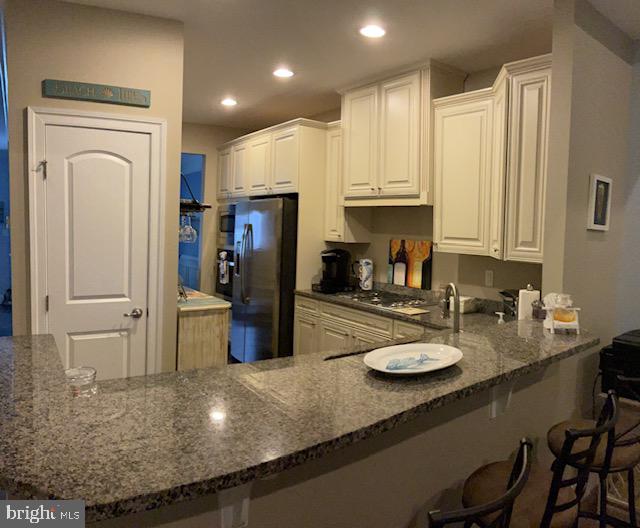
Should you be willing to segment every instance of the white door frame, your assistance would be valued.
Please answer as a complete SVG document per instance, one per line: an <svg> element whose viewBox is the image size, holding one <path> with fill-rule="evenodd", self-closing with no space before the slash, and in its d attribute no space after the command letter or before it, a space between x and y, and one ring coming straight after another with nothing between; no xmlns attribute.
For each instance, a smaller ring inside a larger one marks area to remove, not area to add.
<svg viewBox="0 0 640 528"><path fill-rule="evenodd" d="M151 140L149 205L148 302L146 365L146 374L159 372L161 368L165 246L164 241L165 222L164 217L166 166L166 120L162 119L114 114L88 112L70 109L57 109L37 107L28 107L29 220L30 248L31 334L48 333L48 320L45 303L47 288L46 263L46 212L44 168L41 163L44 159L45 147L45 125L59 125L149 133Z"/></svg>

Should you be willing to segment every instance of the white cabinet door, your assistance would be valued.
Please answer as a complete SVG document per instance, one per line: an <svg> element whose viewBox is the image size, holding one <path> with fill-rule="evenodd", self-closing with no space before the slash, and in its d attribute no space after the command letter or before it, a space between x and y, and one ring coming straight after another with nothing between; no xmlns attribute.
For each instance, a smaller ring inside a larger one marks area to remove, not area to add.
<svg viewBox="0 0 640 528"><path fill-rule="evenodd" d="M260 194L267 194L269 183L271 179L271 149L272 143L270 134L264 134L252 139L248 143L248 157L247 161L249 186L249 194L253 195Z"/></svg>
<svg viewBox="0 0 640 528"><path fill-rule="evenodd" d="M342 110L343 144L343 163L344 197L377 196L378 192L377 170L378 148L378 86L374 85L352 91L344 95Z"/></svg>
<svg viewBox="0 0 640 528"><path fill-rule="evenodd" d="M435 106L434 154L435 192L434 215L434 236L437 251L466 254L489 255L489 233L492 154L493 100L492 94L484 92L474 99L466 96L459 101Z"/></svg>
<svg viewBox="0 0 640 528"><path fill-rule="evenodd" d="M490 232L490 256L496 259L502 259L504 255L505 194L506 182L506 157L508 122L508 79L504 76L495 87L494 94L494 115L493 152L492 158L493 162L493 168L491 174Z"/></svg>
<svg viewBox="0 0 640 528"><path fill-rule="evenodd" d="M381 195L406 196L420 196L420 73L419 71L382 83L380 90L380 159L378 181Z"/></svg>
<svg viewBox="0 0 640 528"><path fill-rule="evenodd" d="M544 208L547 171L548 118L549 114L550 68L515 75L511 78L510 93L509 161L507 175L506 260L533 262L543 262Z"/></svg>
<svg viewBox="0 0 640 528"><path fill-rule="evenodd" d="M366 332L361 330L353 330L352 335L352 345L356 346L377 345L389 341L389 338L378 334Z"/></svg>
<svg viewBox="0 0 640 528"><path fill-rule="evenodd" d="M231 147L218 152L218 189L217 194L220 199L230 198L232 173L232 164Z"/></svg>
<svg viewBox="0 0 640 528"><path fill-rule="evenodd" d="M348 326L332 321L322 319L319 323L319 333L318 337L319 347L319 351L326 352L340 352L348 350L351 344L351 330Z"/></svg>
<svg viewBox="0 0 640 528"><path fill-rule="evenodd" d="M232 150L232 167L231 190L232 196L242 196L246 194L248 182L247 165L248 152L246 143L235 144Z"/></svg>
<svg viewBox="0 0 640 528"><path fill-rule="evenodd" d="M340 204L342 180L341 161L342 139L340 127L328 131L327 136L326 167L325 198L325 227L324 232L326 241L335 241L340 242L344 240L344 220L345 218L344 207Z"/></svg>
<svg viewBox="0 0 640 528"><path fill-rule="evenodd" d="M299 168L299 153L298 144L299 136L297 127L292 127L273 133L272 139L272 154L273 158L272 169L272 178L269 186L269 190L277 193L297 192L298 188Z"/></svg>
<svg viewBox="0 0 640 528"><path fill-rule="evenodd" d="M296 310L294 325L294 354L298 355L316 352L318 347L317 322L317 316L315 316Z"/></svg>

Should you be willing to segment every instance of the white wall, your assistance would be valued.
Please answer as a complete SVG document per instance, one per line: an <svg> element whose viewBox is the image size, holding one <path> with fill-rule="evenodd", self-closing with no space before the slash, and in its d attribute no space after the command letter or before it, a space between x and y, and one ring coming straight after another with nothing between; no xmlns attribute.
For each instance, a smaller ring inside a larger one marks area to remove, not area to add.
<svg viewBox="0 0 640 528"><path fill-rule="evenodd" d="M628 156L629 162L628 175L622 190L622 200L620 205L624 210L623 217L619 219L624 222L617 294L617 324L616 333L621 333L633 329L640 328L640 311L638 307L638 296L640 292L640 274L638 270L640 262L640 53L633 68L633 82L631 92L630 127Z"/></svg>
<svg viewBox="0 0 640 528"><path fill-rule="evenodd" d="M5 7L9 92L9 110L13 316L14 334L30 333L29 244L25 114L28 105L165 118L167 122L166 184L163 211L165 218L165 282L163 337L163 369L175 368L177 247L179 180L182 108L183 46L183 28L181 22L49 0L8 0ZM147 109L87 102L42 98L41 81L46 78L97 83L147 89L151 90L151 107Z"/></svg>
<svg viewBox="0 0 640 528"><path fill-rule="evenodd" d="M638 218L637 165L634 173L628 169L628 155L637 156L637 131L630 137L630 117L633 71L632 67L625 59L629 54L619 45L626 38L620 31L582 0L557 0L554 41L548 196L545 232L545 262L543 268L543 286L546 291L563 291L573 295L576 305L582 308L581 323L596 333L605 344L621 330L628 330L640 326L632 298L638 280L627 259L637 257ZM613 178L611 224L608 233L586 230L590 173L596 173ZM623 329L620 308L625 305L628 319L627 327ZM627 37L627 49L632 47L632 41ZM635 139L635 146L629 143L630 138Z"/></svg>

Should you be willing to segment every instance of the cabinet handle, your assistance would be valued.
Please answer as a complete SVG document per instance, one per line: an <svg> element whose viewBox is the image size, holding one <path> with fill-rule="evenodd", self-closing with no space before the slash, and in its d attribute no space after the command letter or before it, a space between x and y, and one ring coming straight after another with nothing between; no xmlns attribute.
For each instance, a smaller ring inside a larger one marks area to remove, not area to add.
<svg viewBox="0 0 640 528"><path fill-rule="evenodd" d="M499 251L499 248L495 248L492 250L496 253L500 252Z"/></svg>

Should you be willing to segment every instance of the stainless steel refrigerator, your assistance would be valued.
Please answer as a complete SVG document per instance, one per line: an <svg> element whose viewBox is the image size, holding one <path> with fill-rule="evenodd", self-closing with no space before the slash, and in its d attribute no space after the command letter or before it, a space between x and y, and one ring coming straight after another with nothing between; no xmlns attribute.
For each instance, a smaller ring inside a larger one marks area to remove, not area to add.
<svg viewBox="0 0 640 528"><path fill-rule="evenodd" d="M239 203L236 207L234 242L234 267L231 344L231 355L239 362L249 362L292 354L293 345L294 294L296 270L297 226L297 198L279 197L253 200Z"/></svg>

